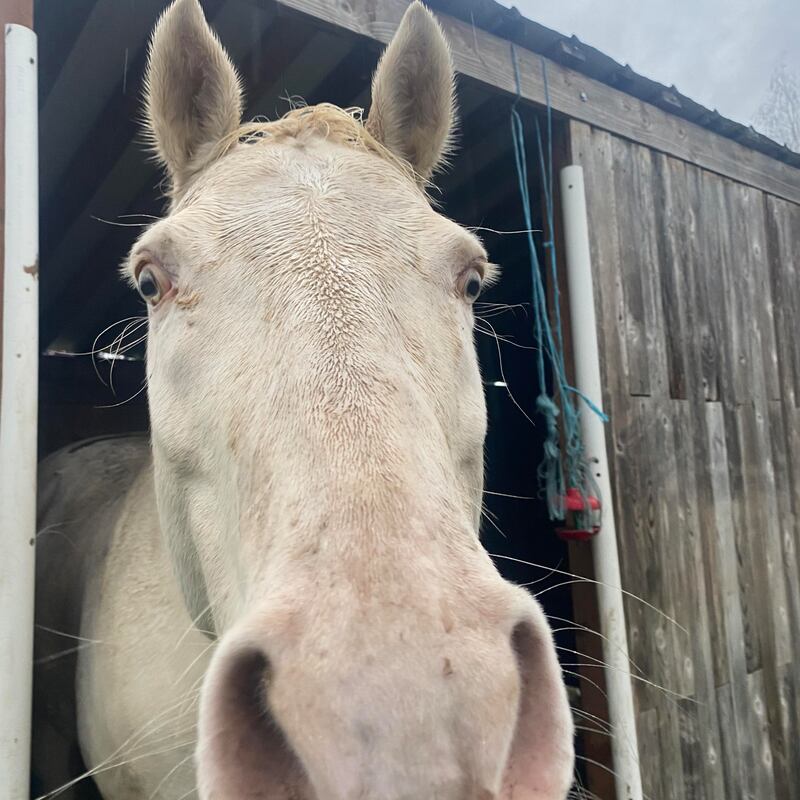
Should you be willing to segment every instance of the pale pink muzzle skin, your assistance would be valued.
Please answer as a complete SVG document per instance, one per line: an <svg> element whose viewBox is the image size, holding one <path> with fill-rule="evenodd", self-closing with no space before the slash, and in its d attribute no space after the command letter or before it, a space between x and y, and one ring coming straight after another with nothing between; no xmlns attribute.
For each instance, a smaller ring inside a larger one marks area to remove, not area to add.
<svg viewBox="0 0 800 800"><path fill-rule="evenodd" d="M252 615L223 637L202 686L196 763L201 800L494 800L565 800L572 780L574 758L571 714L549 627L537 602L515 590L515 603L507 624L490 631L454 627L448 632L416 627L413 638L402 635L409 616L398 611L399 620L384 625L384 636L364 638L361 626L369 625L369 611L358 620L333 620L331 636L269 636L268 614Z"/></svg>

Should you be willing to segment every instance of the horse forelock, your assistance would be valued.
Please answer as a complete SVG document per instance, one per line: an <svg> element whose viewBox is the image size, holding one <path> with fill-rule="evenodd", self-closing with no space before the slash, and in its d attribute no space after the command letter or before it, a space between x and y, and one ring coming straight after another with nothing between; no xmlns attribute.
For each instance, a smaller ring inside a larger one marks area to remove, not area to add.
<svg viewBox="0 0 800 800"><path fill-rule="evenodd" d="M327 102L316 105L291 108L283 117L271 121L255 120L244 123L219 141L210 163L217 161L233 150L238 145L265 146L285 143L289 140L302 141L308 138L318 138L376 155L397 171L431 203L428 191L431 187L430 182L418 174L410 163L394 153L371 134L363 120L363 109L357 107L343 108ZM190 192L188 185L173 201L177 201Z"/></svg>

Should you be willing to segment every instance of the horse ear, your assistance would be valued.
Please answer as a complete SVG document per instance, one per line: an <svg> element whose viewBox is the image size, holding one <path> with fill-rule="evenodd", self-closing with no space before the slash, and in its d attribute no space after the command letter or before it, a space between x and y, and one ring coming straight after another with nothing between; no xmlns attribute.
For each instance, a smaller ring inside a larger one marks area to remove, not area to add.
<svg viewBox="0 0 800 800"><path fill-rule="evenodd" d="M427 179L447 157L455 124L454 71L449 48L439 25L433 16L419 1L415 0L407 10L396 33L384 53L373 77L372 90L372 104L366 128L392 152L408 161L422 179Z"/></svg>
<svg viewBox="0 0 800 800"><path fill-rule="evenodd" d="M195 175L213 160L219 142L238 128L242 111L242 92L237 74L228 56L206 21L198 0L175 0L158 21L151 39L145 84L147 129L159 160L164 164L170 178L173 197Z"/></svg>

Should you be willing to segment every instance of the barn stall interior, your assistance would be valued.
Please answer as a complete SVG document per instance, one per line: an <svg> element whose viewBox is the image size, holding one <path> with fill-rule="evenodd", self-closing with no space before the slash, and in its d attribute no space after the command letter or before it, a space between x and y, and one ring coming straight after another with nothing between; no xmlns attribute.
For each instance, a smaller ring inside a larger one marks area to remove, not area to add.
<svg viewBox="0 0 800 800"><path fill-rule="evenodd" d="M438 181L443 212L465 225L477 228L504 277L482 300L512 308L485 307L485 332L476 334L490 417L486 506L482 535L490 552L521 560L497 559L498 569L515 581L534 585L554 623L574 704L585 713L578 732L581 781L596 797L615 798L602 669L599 639L574 627L601 628L592 584L567 585L557 569L592 575L589 545L560 542L541 499L535 471L542 455L542 423L532 427L517 405L536 421L537 384L529 303L531 292L529 256L523 235L506 233L525 229L510 134L510 111L517 93L514 60L520 69L520 104L533 157L535 119L545 127L544 70L555 117L552 140L555 169L576 162L585 170L609 454L621 560L629 646L633 663L637 732L645 798L800 798L794 775L800 770L798 528L800 505L800 348L792 331L800 301L800 157L603 57L588 47L529 22L488 0L436 1L459 71L460 140L451 168ZM139 129L141 82L148 34L164 1L75 0L68 4L37 1L33 23L39 38L41 291L39 455L86 437L147 430L140 300L120 281L116 269L142 224L163 211L156 167L148 162ZM368 107L370 75L406 4L403 0L327 3L310 0L206 0L203 7L246 81L249 116L277 117L288 108L285 96ZM546 231L538 159L531 157L528 178L536 199L534 228ZM555 238L561 270L564 251L557 214Z"/></svg>

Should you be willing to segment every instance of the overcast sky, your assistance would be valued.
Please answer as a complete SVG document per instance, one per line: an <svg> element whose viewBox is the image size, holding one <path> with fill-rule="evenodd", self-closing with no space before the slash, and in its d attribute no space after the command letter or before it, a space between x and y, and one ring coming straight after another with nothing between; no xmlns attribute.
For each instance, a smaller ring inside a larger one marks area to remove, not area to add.
<svg viewBox="0 0 800 800"><path fill-rule="evenodd" d="M724 115L746 124L751 123L768 90L770 77L777 63L782 60L796 73L800 73L800 0L500 0L506 5L514 5L527 17L565 34L572 34L622 63L629 63L636 72L669 85L674 84L681 92L710 108L716 108Z"/></svg>

